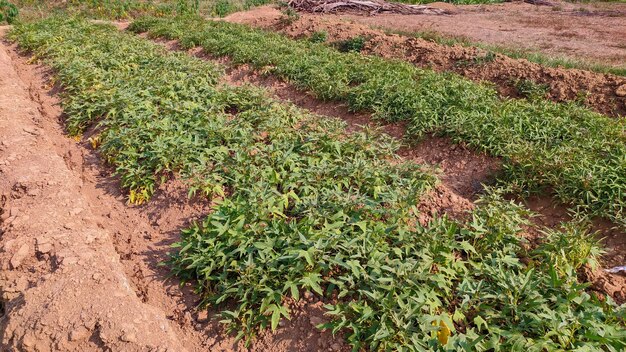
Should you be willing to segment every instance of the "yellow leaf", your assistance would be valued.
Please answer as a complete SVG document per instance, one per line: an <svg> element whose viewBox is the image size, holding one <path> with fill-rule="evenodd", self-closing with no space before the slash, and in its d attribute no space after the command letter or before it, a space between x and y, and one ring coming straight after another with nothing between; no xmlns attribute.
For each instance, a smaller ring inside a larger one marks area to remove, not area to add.
<svg viewBox="0 0 626 352"><path fill-rule="evenodd" d="M441 345L446 345L451 334L451 332L449 328L446 323L442 320L439 321L439 325L440 329L437 333L437 337Z"/></svg>
<svg viewBox="0 0 626 352"><path fill-rule="evenodd" d="M91 137L87 140L90 142L93 149L96 149L100 143L100 137L98 136L94 137Z"/></svg>

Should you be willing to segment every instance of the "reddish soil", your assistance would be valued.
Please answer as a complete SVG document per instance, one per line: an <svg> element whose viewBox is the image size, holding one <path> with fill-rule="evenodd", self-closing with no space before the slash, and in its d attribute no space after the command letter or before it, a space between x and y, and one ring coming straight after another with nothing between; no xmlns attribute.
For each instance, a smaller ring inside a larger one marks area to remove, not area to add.
<svg viewBox="0 0 626 352"><path fill-rule="evenodd" d="M420 67L428 67L438 71L453 71L476 81L486 81L494 83L502 96L515 97L521 96L518 87L520 81L528 80L547 87L547 97L555 101L571 101L580 100L593 109L611 116L626 115L626 77L597 73L583 70L546 67L523 59L515 59L499 54L491 56L483 49L458 45L451 46L443 45L421 39L395 34L388 34L371 26L387 20L399 26L414 22L422 23L424 17L433 17L461 23L466 20L460 12L451 16L394 15L364 16L346 16L301 14L300 19L290 24L280 20L282 15L279 11L271 7L260 7L246 12L237 13L227 17L227 21L249 24L258 27L275 30L295 38L309 37L312 33L322 31L327 33L329 42L341 41L359 36L369 38L362 53L391 58L398 58L411 62ZM605 29L615 30L624 29L619 38L626 38L626 6L624 12L617 17L621 22L613 27L607 24ZM622 63L626 57L626 42L622 42L624 49L618 49L623 52ZM506 4L504 8L526 6L532 5Z"/></svg>
<svg viewBox="0 0 626 352"><path fill-rule="evenodd" d="M626 303L626 275L607 273L603 268L611 268L626 265L626 235L623 229L604 219L594 219L590 225L590 231L596 234L606 252L600 259L600 267L594 268L587 266L579 272L585 280L592 283L592 289L611 295L616 301L622 303ZM562 223L572 221L570 214L565 206L556 203L549 196L535 196L522 201L528 208L538 215L532 219L534 225L541 227L558 229ZM530 228L528 233L530 241L536 244L540 242L543 235L537 228Z"/></svg>

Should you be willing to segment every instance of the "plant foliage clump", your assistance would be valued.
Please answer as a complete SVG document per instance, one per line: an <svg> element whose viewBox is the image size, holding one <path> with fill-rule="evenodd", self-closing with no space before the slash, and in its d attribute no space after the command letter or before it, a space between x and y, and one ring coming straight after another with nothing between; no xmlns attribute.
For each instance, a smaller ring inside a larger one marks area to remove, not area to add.
<svg viewBox="0 0 626 352"><path fill-rule="evenodd" d="M504 169L501 179L518 192L539 192L552 191L564 202L589 215L605 216L626 228L626 120L606 117L573 103L555 103L544 99L532 88L532 99L501 99L493 87L476 83L457 75L418 68L405 62L361 55L357 53L342 53L323 45L306 40L296 41L277 34L253 29L242 25L198 19L157 19L148 17L135 21L130 29L138 32L148 31L151 36L178 39L187 47L199 46L214 55L231 57L234 62L251 64L264 71L285 78L301 89L310 91L320 99L346 101L352 110L371 110L377 118L391 122L408 121L408 139L418 139L430 133L449 136L454 142L463 142L477 149L502 158Z"/></svg>

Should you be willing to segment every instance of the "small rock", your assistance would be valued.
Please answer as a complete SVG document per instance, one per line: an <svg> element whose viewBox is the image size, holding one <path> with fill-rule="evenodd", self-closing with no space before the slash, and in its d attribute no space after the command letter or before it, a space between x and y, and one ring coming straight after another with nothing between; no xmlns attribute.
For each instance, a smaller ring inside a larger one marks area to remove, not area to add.
<svg viewBox="0 0 626 352"><path fill-rule="evenodd" d="M99 283L103 277L103 275L99 273L94 273L92 276L92 277L95 281Z"/></svg>
<svg viewBox="0 0 626 352"><path fill-rule="evenodd" d="M73 209L68 213L72 216L75 216L81 213L83 210L82 208L78 208L78 207Z"/></svg>
<svg viewBox="0 0 626 352"><path fill-rule="evenodd" d="M624 84L620 86L615 90L615 94L620 97L626 97L626 84Z"/></svg>
<svg viewBox="0 0 626 352"><path fill-rule="evenodd" d="M63 258L61 263L64 265L72 265L78 263L79 258L77 257L67 257Z"/></svg>
<svg viewBox="0 0 626 352"><path fill-rule="evenodd" d="M311 316L309 319L311 325L316 326L324 323L324 320L322 318L315 316Z"/></svg>
<svg viewBox="0 0 626 352"><path fill-rule="evenodd" d="M124 333L126 334L122 335L121 340L125 342L136 342L136 335L133 333Z"/></svg>
<svg viewBox="0 0 626 352"><path fill-rule="evenodd" d="M24 336L22 340L22 343L24 347L33 347L37 341L36 340L31 334L28 334Z"/></svg>
<svg viewBox="0 0 626 352"><path fill-rule="evenodd" d="M53 247L52 243L50 243L50 238L40 237L36 239L36 251L41 254L50 253L48 252L52 251Z"/></svg>
<svg viewBox="0 0 626 352"><path fill-rule="evenodd" d="M37 252L41 254L45 254L51 252L53 248L53 245L49 243L45 243L37 247Z"/></svg>
<svg viewBox="0 0 626 352"><path fill-rule="evenodd" d="M29 190L28 189L27 195L32 197L36 197L40 195L41 193L41 189L37 188L33 188Z"/></svg>
<svg viewBox="0 0 626 352"><path fill-rule="evenodd" d="M341 350L341 346L340 344L336 342L331 345L331 349L334 351L337 351Z"/></svg>
<svg viewBox="0 0 626 352"><path fill-rule="evenodd" d="M28 288L29 284L28 280L26 277L22 276L15 281L15 285L14 288L15 292L23 292Z"/></svg>
<svg viewBox="0 0 626 352"><path fill-rule="evenodd" d="M15 269L19 267L24 259L28 256L29 252L29 248L28 244L23 244L18 250L12 257L10 261L12 268Z"/></svg>
<svg viewBox="0 0 626 352"><path fill-rule="evenodd" d="M71 341L75 341L86 340L89 336L89 330L82 326L78 328L71 331L69 335L69 340Z"/></svg>

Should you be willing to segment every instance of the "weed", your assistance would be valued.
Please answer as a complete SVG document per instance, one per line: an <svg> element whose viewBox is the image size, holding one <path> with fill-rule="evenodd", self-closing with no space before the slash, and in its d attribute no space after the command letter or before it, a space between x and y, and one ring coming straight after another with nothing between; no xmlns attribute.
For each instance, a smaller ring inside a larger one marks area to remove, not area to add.
<svg viewBox="0 0 626 352"><path fill-rule="evenodd" d="M217 0L215 4L212 12L216 15L220 17L224 17L229 14L236 11L231 1L227 0Z"/></svg>
<svg viewBox="0 0 626 352"><path fill-rule="evenodd" d="M549 86L546 84L539 84L530 80L522 79L514 82L515 87L520 95L529 99L545 99L549 91Z"/></svg>
<svg viewBox="0 0 626 352"><path fill-rule="evenodd" d="M467 66L475 66L482 65L493 62L496 58L496 54L494 52L488 51L483 55L481 56L476 56L472 58L469 60L460 60L455 63L455 65L460 67Z"/></svg>
<svg viewBox="0 0 626 352"><path fill-rule="evenodd" d="M288 6L281 9L281 11L282 15L280 19L280 22L285 25L290 25L294 23L301 18L299 14L296 10L291 7Z"/></svg>
<svg viewBox="0 0 626 352"><path fill-rule="evenodd" d="M318 31L313 33L310 35L309 40L310 41L314 43L323 43L327 41L328 33L324 31Z"/></svg>
<svg viewBox="0 0 626 352"><path fill-rule="evenodd" d="M176 13L182 15L198 14L199 12L199 0L177 0L176 9Z"/></svg>
<svg viewBox="0 0 626 352"><path fill-rule="evenodd" d="M342 52L361 52L368 40L362 36L358 36L345 40L334 43L338 50Z"/></svg>
<svg viewBox="0 0 626 352"><path fill-rule="evenodd" d="M9 24L13 24L17 19L19 12L16 6L6 0L0 0L0 22L1 24L4 20L5 21Z"/></svg>

